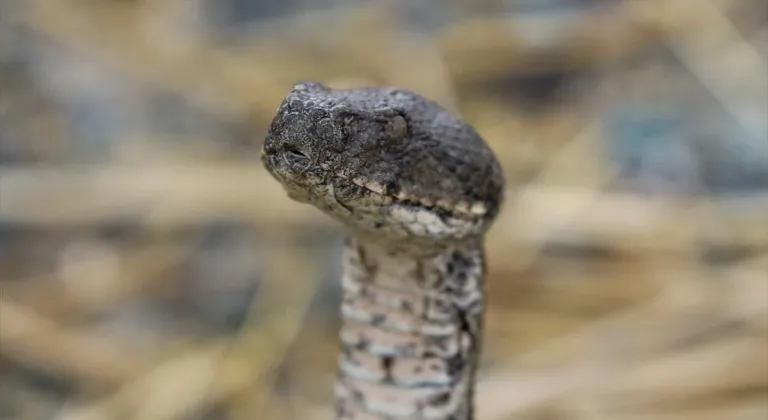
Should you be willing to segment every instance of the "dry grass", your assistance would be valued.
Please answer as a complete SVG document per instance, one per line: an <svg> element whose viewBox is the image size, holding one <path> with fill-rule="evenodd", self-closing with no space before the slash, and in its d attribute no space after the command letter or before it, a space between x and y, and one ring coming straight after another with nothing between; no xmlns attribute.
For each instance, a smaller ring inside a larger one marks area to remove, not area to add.
<svg viewBox="0 0 768 420"><path fill-rule="evenodd" d="M759 1L629 1L556 24L560 35L540 38L530 32L531 22L501 14L460 19L430 36L398 33L396 16L381 5L273 19L232 45L198 30L193 2L146 0L29 0L0 7L0 418L88 420L135 419L329 419L338 321L339 228L314 209L290 201L256 160L264 131L279 101L295 80L315 79L337 86L391 84L415 89L462 113L486 137L502 159L509 182L508 201L488 240L490 267L486 342L478 395L480 420L759 420L768 415L768 190L695 195L686 189L647 195L619 180L619 167L604 153L609 134L602 123L628 102L680 108L704 139L711 108L747 130L761 127L753 115L766 112L765 21L753 17L766 11ZM560 97L534 112L520 102L511 78L555 71L578 72Z"/></svg>

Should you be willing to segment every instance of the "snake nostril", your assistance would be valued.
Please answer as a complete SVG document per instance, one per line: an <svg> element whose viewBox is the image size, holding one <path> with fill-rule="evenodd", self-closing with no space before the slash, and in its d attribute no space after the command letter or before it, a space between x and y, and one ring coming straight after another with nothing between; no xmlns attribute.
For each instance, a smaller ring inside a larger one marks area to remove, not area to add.
<svg viewBox="0 0 768 420"><path fill-rule="evenodd" d="M304 159L308 159L308 156L303 152L299 150L293 149L287 150L288 154L295 158Z"/></svg>
<svg viewBox="0 0 768 420"><path fill-rule="evenodd" d="M302 171L308 168L311 164L311 160L307 153L301 150L295 146L290 144L284 144L282 148L282 154L283 158L288 165L295 170Z"/></svg>
<svg viewBox="0 0 768 420"><path fill-rule="evenodd" d="M298 159L310 159L307 153L301 150L293 144L284 144L282 148L284 152L288 154L290 157Z"/></svg>

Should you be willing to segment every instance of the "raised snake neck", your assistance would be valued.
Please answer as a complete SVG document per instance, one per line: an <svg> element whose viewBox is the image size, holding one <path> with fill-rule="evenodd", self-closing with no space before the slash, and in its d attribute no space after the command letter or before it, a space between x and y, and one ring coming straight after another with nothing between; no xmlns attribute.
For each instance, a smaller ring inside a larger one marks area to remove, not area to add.
<svg viewBox="0 0 768 420"><path fill-rule="evenodd" d="M413 92L401 88L378 87L338 90L312 82L297 83L279 106L265 138L261 159L268 171L280 182L291 199L312 205L346 225L352 234L345 247L340 365L336 388L337 420L365 419L472 420L475 374L481 339L485 266L483 243L486 233L498 213L503 200L504 174L494 152L471 126L436 103Z"/></svg>
<svg viewBox="0 0 768 420"><path fill-rule="evenodd" d="M472 403L476 365L480 348L484 294L483 282L485 267L482 245L461 249L452 249L431 257L414 257L406 254L394 255L375 245L350 237L345 245L342 313L341 350L336 390L338 419L350 420L375 419L415 419L468 420L474 418Z"/></svg>

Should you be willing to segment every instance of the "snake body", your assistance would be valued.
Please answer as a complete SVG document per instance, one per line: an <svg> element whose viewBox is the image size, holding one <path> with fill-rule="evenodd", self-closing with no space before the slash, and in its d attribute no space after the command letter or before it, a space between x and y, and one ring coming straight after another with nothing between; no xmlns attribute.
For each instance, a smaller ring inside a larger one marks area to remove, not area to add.
<svg viewBox="0 0 768 420"><path fill-rule="evenodd" d="M474 384L483 323L485 262L483 242L503 200L504 177L495 155L472 127L430 100L408 90L382 87L335 90L311 81L297 84L281 103L266 135L262 156L265 167L282 184L290 198L313 205L344 224L350 233L345 244L344 260L341 343L336 391L336 419L405 419L466 420L474 418Z"/></svg>

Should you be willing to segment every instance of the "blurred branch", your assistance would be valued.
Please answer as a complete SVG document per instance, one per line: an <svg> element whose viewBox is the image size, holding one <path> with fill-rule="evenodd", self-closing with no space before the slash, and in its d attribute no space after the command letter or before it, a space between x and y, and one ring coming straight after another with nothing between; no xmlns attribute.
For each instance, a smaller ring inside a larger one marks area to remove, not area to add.
<svg viewBox="0 0 768 420"><path fill-rule="evenodd" d="M766 410L766 405L764 397L752 397L743 401L737 398L733 398L734 402L724 398L718 406L708 406L706 402L702 403L703 407L691 407L679 409L650 408L647 410L639 410L635 412L622 413L621 420L717 420L755 420L765 418Z"/></svg>
<svg viewBox="0 0 768 420"><path fill-rule="evenodd" d="M278 183L259 167L237 166L174 165L162 167L112 167L0 168L0 222L39 225L99 224L109 221L137 218L146 226L169 227L191 225L224 218L248 220L266 226L293 226L305 224L329 226L333 223L312 207L293 202L287 197ZM558 239L614 245L631 249L675 250L679 243L663 238L664 228L690 223L690 215L679 211L680 200L650 199L623 193L599 194L592 188L542 186L526 188L524 195L503 209L498 225L489 238L491 251L505 254L513 247L538 246L544 242ZM768 233L764 229L764 216L768 211L768 195L756 193L742 197L690 199L686 207L695 208L699 199L705 208L717 207L717 211L702 212L698 226L716 226L727 222L728 229L702 233L700 239L711 242L759 247L768 247ZM726 206L738 208L729 218ZM509 191L508 195L513 198L517 191Z"/></svg>
<svg viewBox="0 0 768 420"><path fill-rule="evenodd" d="M710 1L688 3L685 11L695 17L696 24L691 30L669 38L668 43L693 74L707 87L734 119L748 129L753 129L754 123L743 111L749 108L761 110L764 117L768 111L768 70L767 58L741 35L721 9Z"/></svg>
<svg viewBox="0 0 768 420"><path fill-rule="evenodd" d="M210 167L191 165L173 165L149 167L114 167L0 168L0 189L3 198L0 202L0 222L62 225L77 224L93 225L112 220L129 220L137 217L144 225L164 227L195 224L227 217L257 221L264 224L329 223L311 206L297 205L287 198L279 185L257 164L246 166L226 166Z"/></svg>
<svg viewBox="0 0 768 420"><path fill-rule="evenodd" d="M57 376L73 379L79 384L94 390L112 387L121 384L141 371L141 364L136 359L136 354L123 351L108 343L83 331L71 329L64 329L47 319L41 317L6 297L0 297L0 349L4 357L22 365Z"/></svg>
<svg viewBox="0 0 768 420"><path fill-rule="evenodd" d="M489 236L492 242L497 235L502 235L506 238L524 238L531 241L530 245L514 255L515 268L520 269L532 262L540 252L551 232L535 239L536 233L528 227L543 223L553 223L560 229L567 225L573 225L579 216L585 213L585 209L597 200L605 186L615 177L612 171L605 165L595 164L597 123L593 120L557 150L552 152L538 175L519 190L507 195L509 201L502 210L500 220L507 221L504 225L496 226ZM545 205L537 209L532 208L539 202L539 206L543 205L541 197L558 190L547 189L554 185L562 184L562 180L571 179L576 175L580 182L580 193L570 195L570 199L557 199L557 194L551 194L549 198L560 202L549 206ZM594 227L606 227L601 220ZM537 221L532 220L530 216L542 218ZM494 249L506 250L507 246L499 247ZM579 220L578 226L584 226L583 221ZM504 240L506 246L513 245Z"/></svg>
<svg viewBox="0 0 768 420"><path fill-rule="evenodd" d="M247 360L230 358L226 360L228 366L222 366L222 355L226 350L226 343L217 343L176 357L152 369L134 381L128 383L117 392L95 403L84 406L73 406L65 407L57 418L61 420L98 420L116 418L168 419L196 413L200 409L208 407L212 399L220 398L222 393L226 394L237 388L245 385L251 376ZM139 412L143 417L136 417Z"/></svg>
<svg viewBox="0 0 768 420"><path fill-rule="evenodd" d="M182 43L159 42L180 37L170 37L172 16L158 16L156 8L145 6L143 2L103 3L74 0L31 0L22 17L23 26L49 38L60 46L111 67L124 75L180 93L215 113L254 116L261 120L268 120L287 91L296 82L312 78L326 82L338 81L344 77L372 77L363 84L390 84L418 89L424 94L451 107L454 99L444 66L435 49L426 42L397 43L387 10L380 7L352 8L342 13L295 16L280 21L279 31L289 31L294 39L270 35L261 35L234 49L213 45L200 38L184 38ZM312 31L324 31L326 41L332 30L337 43L333 45L324 44ZM159 27L166 31L160 35L152 31ZM163 26L156 21L168 19Z"/></svg>
<svg viewBox="0 0 768 420"><path fill-rule="evenodd" d="M186 415L203 412L227 400L240 398L247 406L244 410L250 413L259 413L267 419L272 395L272 384L281 361L300 330L311 297L315 288L315 264L308 260L306 265L296 265L294 256L283 246L276 244L269 250L271 274L252 306L251 316L244 326L240 336L234 340L216 343L173 358L155 367L106 398L86 405L67 407L60 416L60 420L97 420L120 417L145 420L160 420L183 419ZM291 282L291 291L286 293L287 278L299 278L303 280ZM268 320L255 322L256 307L260 311L267 310L266 314L260 313L258 318Z"/></svg>
<svg viewBox="0 0 768 420"><path fill-rule="evenodd" d="M265 116L275 110L273 105L279 103L288 82L275 80L274 75L286 73L272 68L270 61L255 63L250 59L238 58L230 53L203 48L198 39L192 40L177 49L167 48L148 32L153 10L146 10L141 6L144 2L101 3L62 0L30 1L22 18L22 24L35 32L46 36L62 47L107 65L121 73L181 93L215 112L241 113L251 106L256 107L253 111ZM262 98L258 102L251 98Z"/></svg>
<svg viewBox="0 0 768 420"><path fill-rule="evenodd" d="M63 267L59 267L53 272L47 275L17 279L2 285L4 293L43 316L65 322L85 318L141 294L147 294L165 286L176 278L170 271L178 265L189 251L189 245L164 244L150 244L136 251L121 253L117 256L117 267L107 267L113 271L115 279L106 279L100 270L83 272L79 270L74 274L67 276ZM61 263L75 265L92 265L96 261L91 257Z"/></svg>
<svg viewBox="0 0 768 420"><path fill-rule="evenodd" d="M266 259L269 263L268 279L252 305L248 320L244 325L232 350L248 358L252 364L256 380L237 394L231 410L233 420L250 418L250 413L261 413L265 415L275 406L271 404L274 384L277 378L277 368L282 362L299 333L306 317L310 301L317 289L319 264L317 258L306 253L296 256L297 250L275 240L267 251ZM265 309L270 313L257 315L257 308ZM269 322L257 323L256 319L267 319ZM290 283L290 290L285 289Z"/></svg>
<svg viewBox="0 0 768 420"><path fill-rule="evenodd" d="M706 398L713 393L754 386L768 387L768 360L764 356L766 325L761 326L762 334L756 337L748 330L726 340L719 340L715 334L698 346L681 346L680 342L695 336L705 336L727 324L768 320L768 286L763 273L768 272L768 254L740 264L724 272L721 279L727 286L725 292L717 296L716 303L705 301L696 306L696 310L680 311L677 288L673 284L652 300L609 317L589 324L572 333L534 349L514 362L516 367L499 370L481 379L478 390L479 418L501 420L540 410L556 401L568 400L574 393L610 392L624 390L627 402L633 402L633 390L646 392L642 401L650 408L654 401L684 401L693 398ZM563 351L569 351L574 361L567 366L551 372L528 374L536 366L559 358ZM676 381L667 383L670 369L677 372ZM690 316L709 311L708 316ZM597 393L600 397L614 395ZM599 337L611 337L608 342ZM735 373L736 366L742 367Z"/></svg>
<svg viewBox="0 0 768 420"><path fill-rule="evenodd" d="M631 359L651 354L660 354L673 348L687 337L696 337L729 321L759 322L768 308L768 285L763 274L768 270L768 254L764 254L734 266L719 274L721 287L700 299L693 299L693 307L682 307L679 284L686 279L680 277L669 283L651 300L622 310L618 313L588 324L583 328L554 340L527 353L516 360L516 364L529 366L546 365L549 361L558 359L564 349L569 349L569 356L576 359L588 357L598 344L613 357L623 357ZM615 335L622 337L612 341L616 344L613 349L605 346L605 341L598 338ZM657 328L661 323L667 326L662 329ZM644 333L632 338L639 330Z"/></svg>
<svg viewBox="0 0 768 420"><path fill-rule="evenodd" d="M504 15L463 20L445 31L439 39L453 76L458 84L473 83L517 73L533 74L562 69L596 69L637 54L661 42L666 28L650 16L639 17L634 9L620 2L616 5L608 5L581 13L574 17L546 16Z"/></svg>
<svg viewBox="0 0 768 420"><path fill-rule="evenodd" d="M616 378L609 384L603 384L605 393L619 406L648 408L661 406L680 405L730 392L768 387L768 361L765 356L765 350L768 346L768 336L751 336L745 334L728 340L717 340L695 348L691 348L665 355L659 358L632 368ZM669 371L675 371L676 380L669 381Z"/></svg>
<svg viewBox="0 0 768 420"><path fill-rule="evenodd" d="M440 42L453 76L458 84L478 82L515 73L533 74L554 69L599 69L620 62L678 37L688 43L685 48L691 47L694 40L709 42L713 39L702 35L701 30L708 30L708 25L714 24L718 31L732 30L722 18L712 13L716 8L712 1L666 0L627 0L597 7L573 17L542 16L534 17L518 15L464 19L441 34ZM741 58L753 52L738 44L738 50L733 53ZM706 66L728 66L728 61L712 62L707 58ZM709 75L721 76L721 73L708 71ZM714 83L720 80L710 78Z"/></svg>

